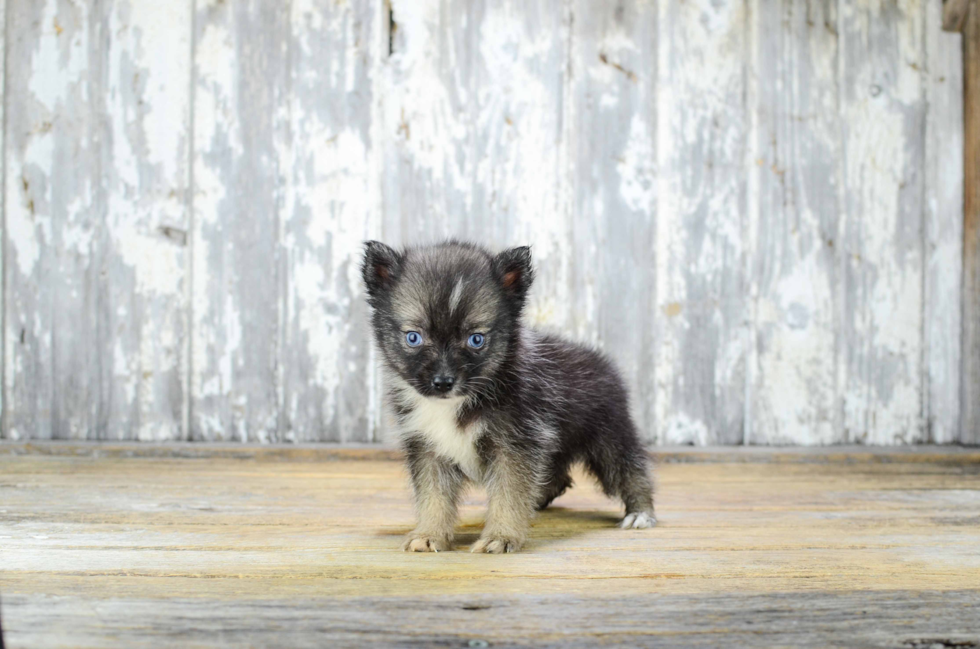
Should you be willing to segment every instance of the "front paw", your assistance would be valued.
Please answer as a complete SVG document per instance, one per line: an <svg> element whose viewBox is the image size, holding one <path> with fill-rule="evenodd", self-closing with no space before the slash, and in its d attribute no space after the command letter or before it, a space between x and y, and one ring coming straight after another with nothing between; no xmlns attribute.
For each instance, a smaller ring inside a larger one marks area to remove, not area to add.
<svg viewBox="0 0 980 649"><path fill-rule="evenodd" d="M451 542L446 536L439 536L417 532L413 532L408 535L402 547L402 551L421 552L439 552L451 550Z"/></svg>
<svg viewBox="0 0 980 649"><path fill-rule="evenodd" d="M520 550L523 545L523 541L518 539L499 535L482 536L471 549L471 553L487 553L498 554L508 552L516 552Z"/></svg>

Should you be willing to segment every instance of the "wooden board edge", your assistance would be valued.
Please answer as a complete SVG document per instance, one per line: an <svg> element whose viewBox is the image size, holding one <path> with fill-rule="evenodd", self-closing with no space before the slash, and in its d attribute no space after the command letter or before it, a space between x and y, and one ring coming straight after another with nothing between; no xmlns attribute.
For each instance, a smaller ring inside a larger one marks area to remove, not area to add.
<svg viewBox="0 0 980 649"><path fill-rule="evenodd" d="M251 444L174 442L170 443L41 441L25 442L0 441L0 456L84 457L108 459L145 458L150 459L225 459L235 460L315 462L332 461L400 461L403 457L400 449L387 445L359 444L308 444L267 446ZM689 463L778 463L828 463L851 464L908 463L937 463L961 465L980 464L980 450L954 445L946 446L928 445L904 447L849 446L815 447L666 447L649 449L648 454L656 464Z"/></svg>
<svg viewBox="0 0 980 649"><path fill-rule="evenodd" d="M959 32L963 31L968 13L971 0L943 0L943 6L942 25L944 31Z"/></svg>
<svg viewBox="0 0 980 649"><path fill-rule="evenodd" d="M962 353L961 420L960 443L980 445L980 2L973 0L968 21L963 32L964 136L964 193L962 313Z"/></svg>

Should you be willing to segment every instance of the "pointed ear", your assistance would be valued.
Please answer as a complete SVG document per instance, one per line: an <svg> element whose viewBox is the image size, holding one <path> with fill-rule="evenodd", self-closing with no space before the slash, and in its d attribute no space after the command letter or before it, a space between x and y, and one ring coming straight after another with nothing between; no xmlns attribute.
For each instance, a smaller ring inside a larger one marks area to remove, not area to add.
<svg viewBox="0 0 980 649"><path fill-rule="evenodd" d="M367 241L365 245L364 259L362 265L362 276L370 297L376 297L392 286L397 275L401 261L401 256L392 248L378 241Z"/></svg>
<svg viewBox="0 0 980 649"><path fill-rule="evenodd" d="M532 265L530 247L524 246L500 252L493 260L493 267L499 281L507 294L518 299L522 303L534 279L534 273Z"/></svg>

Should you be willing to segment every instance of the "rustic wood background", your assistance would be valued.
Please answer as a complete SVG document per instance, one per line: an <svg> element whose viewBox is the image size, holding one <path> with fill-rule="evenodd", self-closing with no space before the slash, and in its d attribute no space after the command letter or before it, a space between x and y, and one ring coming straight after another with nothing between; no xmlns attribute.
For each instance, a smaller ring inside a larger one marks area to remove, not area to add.
<svg viewBox="0 0 980 649"><path fill-rule="evenodd" d="M289 0L78 1L0 0L4 18L3 157L3 436L9 439L376 441L383 436L378 373L368 339L357 265L363 239L411 243L455 235L501 246L532 243L540 272L529 317L604 348L619 362L633 390L636 415L649 442L677 444L897 444L956 441L959 431L963 168L962 65L959 34L942 33L939 0Z"/></svg>

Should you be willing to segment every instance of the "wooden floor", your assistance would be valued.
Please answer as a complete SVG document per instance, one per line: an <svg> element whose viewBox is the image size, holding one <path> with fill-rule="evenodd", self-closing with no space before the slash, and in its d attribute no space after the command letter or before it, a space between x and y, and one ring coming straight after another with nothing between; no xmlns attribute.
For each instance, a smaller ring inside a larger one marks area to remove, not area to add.
<svg viewBox="0 0 980 649"><path fill-rule="evenodd" d="M8 647L274 646L291 647L400 646L422 647L543 646L789 646L980 647L980 451L931 449L909 452L758 450L666 451L658 455L658 528L625 532L614 527L621 512L586 479L537 518L527 551L512 555L472 555L466 550L480 532L484 494L473 490L463 508L457 552L408 555L397 550L413 521L403 468L389 453L357 449L39 445L0 445L0 609Z"/></svg>

